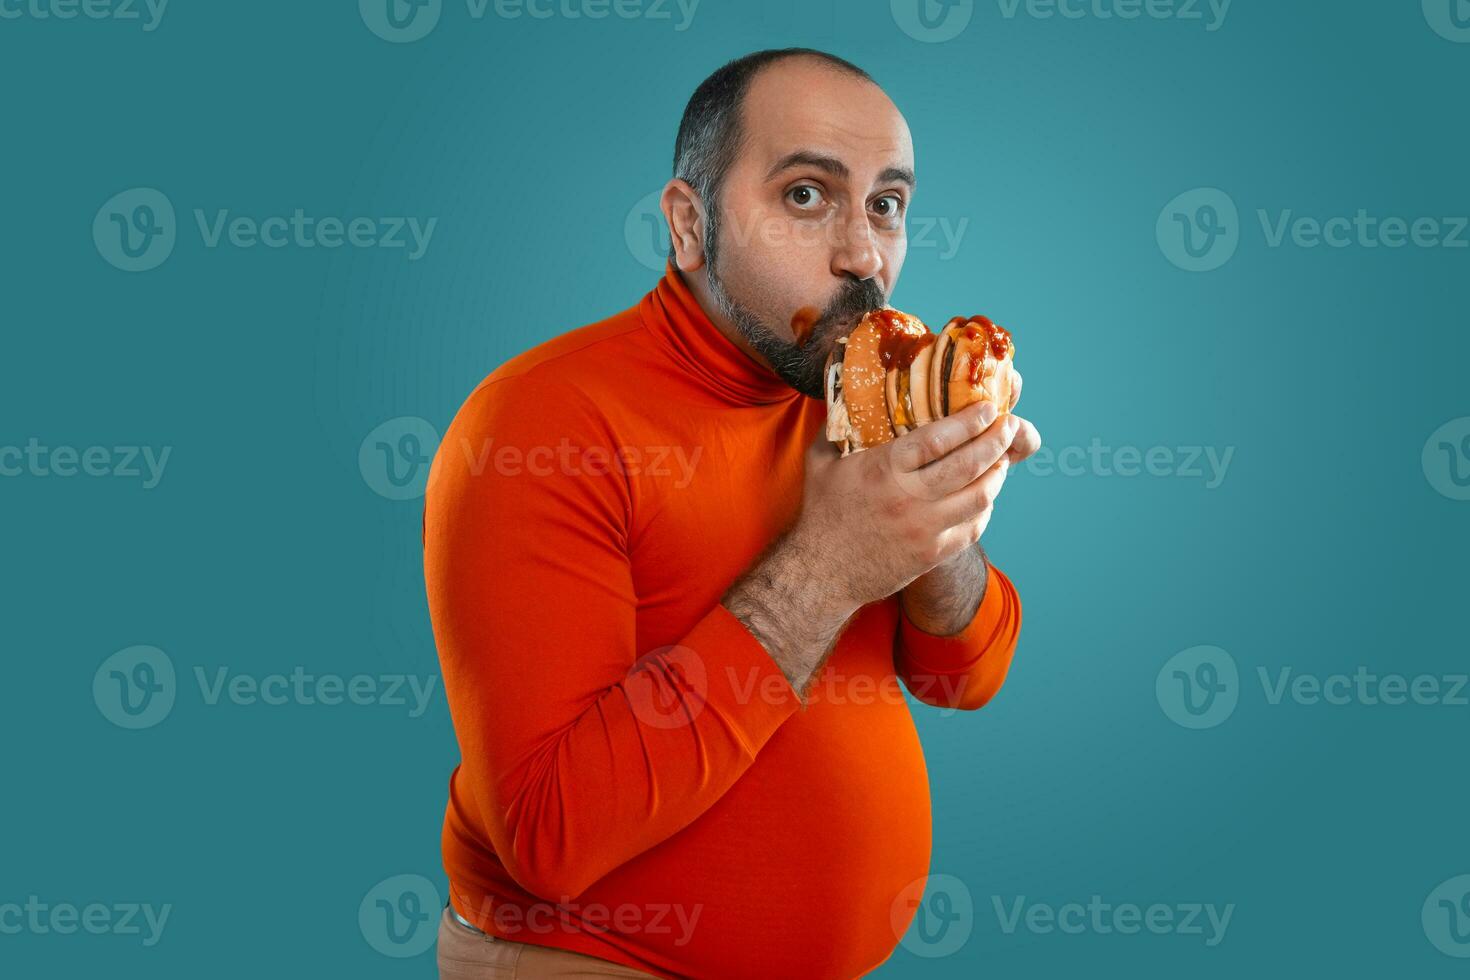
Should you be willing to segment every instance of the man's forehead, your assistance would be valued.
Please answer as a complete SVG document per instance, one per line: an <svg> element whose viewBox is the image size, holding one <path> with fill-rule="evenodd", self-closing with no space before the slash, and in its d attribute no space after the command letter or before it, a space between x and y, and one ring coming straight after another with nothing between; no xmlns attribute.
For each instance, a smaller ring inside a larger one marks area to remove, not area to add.
<svg viewBox="0 0 1470 980"><path fill-rule="evenodd" d="M858 177L893 167L913 171L913 152L908 127L902 115L878 86L858 76L801 63L782 63L772 67L755 78L745 102L742 120L746 146L744 155L762 176L795 153L810 152L841 160Z"/></svg>

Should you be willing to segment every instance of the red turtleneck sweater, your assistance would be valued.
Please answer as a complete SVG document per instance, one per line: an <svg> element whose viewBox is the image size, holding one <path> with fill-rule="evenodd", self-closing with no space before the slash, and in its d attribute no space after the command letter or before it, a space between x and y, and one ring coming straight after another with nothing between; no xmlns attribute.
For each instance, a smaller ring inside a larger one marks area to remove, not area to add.
<svg viewBox="0 0 1470 980"><path fill-rule="evenodd" d="M454 909L493 936L581 952L669 978L759 977L852 978L886 960L914 914L909 885L929 870L931 819L925 760L900 684L925 703L971 709L987 702L1004 680L1020 626L1020 600L1007 578L992 566L983 600L972 622L955 636L935 637L909 623L894 595L861 608L843 632L804 709L772 658L719 598L799 512L804 449L825 421L825 405L796 392L719 332L671 264L657 286L630 310L555 337L505 363L471 393L440 444L428 486L423 534L428 600L462 761L452 775L442 846Z"/></svg>

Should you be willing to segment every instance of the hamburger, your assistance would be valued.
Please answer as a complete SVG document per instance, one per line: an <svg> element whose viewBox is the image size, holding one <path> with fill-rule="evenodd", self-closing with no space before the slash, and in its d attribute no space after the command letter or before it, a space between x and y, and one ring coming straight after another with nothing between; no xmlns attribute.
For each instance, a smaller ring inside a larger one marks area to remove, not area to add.
<svg viewBox="0 0 1470 980"><path fill-rule="evenodd" d="M979 400L996 403L999 417L1008 413L1013 400L1013 371L1014 345L1008 332L984 316L954 317L936 334L917 318L888 307L867 313L848 335L837 340L824 365L824 381L827 406L827 439L840 445L843 455L880 445L924 424L955 413Z"/></svg>

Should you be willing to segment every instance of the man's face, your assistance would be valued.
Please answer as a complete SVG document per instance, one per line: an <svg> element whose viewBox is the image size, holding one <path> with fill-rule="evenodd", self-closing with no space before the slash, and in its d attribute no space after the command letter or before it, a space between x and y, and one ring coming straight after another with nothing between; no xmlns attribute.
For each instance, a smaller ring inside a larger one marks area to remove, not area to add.
<svg viewBox="0 0 1470 980"><path fill-rule="evenodd" d="M705 243L710 289L721 310L782 378L808 397L823 398L822 367L837 338L848 333L864 312L884 306L896 283L906 252L905 217L912 192L913 152L907 125L887 96L874 83L794 57L767 68L751 83L742 111L745 140L720 190L715 239ZM814 316L809 336L801 336Z"/></svg>

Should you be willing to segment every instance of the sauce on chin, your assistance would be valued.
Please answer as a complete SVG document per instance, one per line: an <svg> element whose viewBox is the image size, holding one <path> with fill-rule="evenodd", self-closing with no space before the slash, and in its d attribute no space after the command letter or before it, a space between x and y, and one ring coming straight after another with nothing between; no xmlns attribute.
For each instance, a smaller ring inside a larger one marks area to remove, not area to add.
<svg viewBox="0 0 1470 980"><path fill-rule="evenodd" d="M791 317L791 326L795 343L798 348L804 348L811 337L814 326L821 316L821 311L814 306L803 306Z"/></svg>

